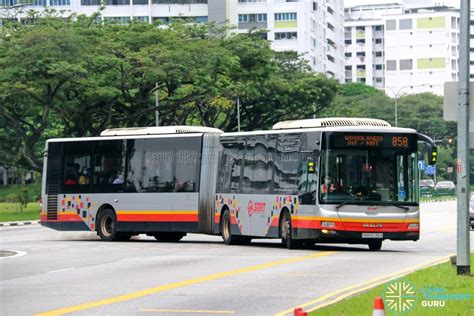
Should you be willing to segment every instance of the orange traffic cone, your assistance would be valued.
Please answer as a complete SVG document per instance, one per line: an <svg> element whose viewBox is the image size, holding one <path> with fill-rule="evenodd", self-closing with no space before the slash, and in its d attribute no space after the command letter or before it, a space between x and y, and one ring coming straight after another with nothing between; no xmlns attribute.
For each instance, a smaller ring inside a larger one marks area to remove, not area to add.
<svg viewBox="0 0 474 316"><path fill-rule="evenodd" d="M294 316L307 316L307 313L305 312L304 311L302 308L295 308L294 311Z"/></svg>
<svg viewBox="0 0 474 316"><path fill-rule="evenodd" d="M374 303L374 305L373 316L386 316L385 310L384 309L384 305L382 297L376 297Z"/></svg>

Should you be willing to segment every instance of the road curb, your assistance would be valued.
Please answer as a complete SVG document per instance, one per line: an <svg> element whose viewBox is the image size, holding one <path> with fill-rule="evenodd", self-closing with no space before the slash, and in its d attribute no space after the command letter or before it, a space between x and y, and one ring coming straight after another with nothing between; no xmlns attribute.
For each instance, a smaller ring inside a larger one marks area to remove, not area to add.
<svg viewBox="0 0 474 316"><path fill-rule="evenodd" d="M313 312L325 307L335 304L343 300L365 292L377 286L401 277L416 271L449 261L453 254L441 257L418 265L413 267L378 277L368 281L359 283L339 290L334 291L321 297L299 305L278 313L273 316L283 316L290 315L294 309L299 307L307 309L307 312Z"/></svg>
<svg viewBox="0 0 474 316"><path fill-rule="evenodd" d="M40 221L38 220L33 220L29 221L13 222L0 222L0 227L4 227L21 226L36 225L40 224Z"/></svg>

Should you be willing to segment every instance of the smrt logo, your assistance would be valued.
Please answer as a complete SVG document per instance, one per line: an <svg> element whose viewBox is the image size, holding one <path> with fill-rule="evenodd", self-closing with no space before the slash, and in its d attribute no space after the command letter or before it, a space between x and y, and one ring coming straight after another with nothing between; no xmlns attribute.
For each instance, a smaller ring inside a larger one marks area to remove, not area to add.
<svg viewBox="0 0 474 316"><path fill-rule="evenodd" d="M254 203L250 200L248 203L248 215L251 216L254 214L263 213L265 212L265 208L266 204L262 202L256 202Z"/></svg>
<svg viewBox="0 0 474 316"><path fill-rule="evenodd" d="M248 215L251 216L252 216L254 208L253 206L253 202L250 200L248 203Z"/></svg>

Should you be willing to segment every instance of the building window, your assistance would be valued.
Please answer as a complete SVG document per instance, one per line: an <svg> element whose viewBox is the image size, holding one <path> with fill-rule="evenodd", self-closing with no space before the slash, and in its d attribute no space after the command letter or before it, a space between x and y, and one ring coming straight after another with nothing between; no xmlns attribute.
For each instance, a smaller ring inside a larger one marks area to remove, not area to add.
<svg viewBox="0 0 474 316"><path fill-rule="evenodd" d="M397 69L397 64L396 60L387 60L386 65L386 70L389 71L396 71Z"/></svg>
<svg viewBox="0 0 474 316"><path fill-rule="evenodd" d="M101 0L81 0L81 5L87 6L88 5L99 5L101 4Z"/></svg>
<svg viewBox="0 0 474 316"><path fill-rule="evenodd" d="M63 6L70 5L70 0L50 0L50 5L53 6Z"/></svg>
<svg viewBox="0 0 474 316"><path fill-rule="evenodd" d="M457 63L455 59L453 59L451 63L452 63L452 69L455 70L456 70L457 67ZM472 60L470 63L470 65L473 65L474 63Z"/></svg>
<svg viewBox="0 0 474 316"><path fill-rule="evenodd" d="M257 3L266 2L266 0L240 0L237 2L242 3ZM207 4L207 0L206 0L206 2Z"/></svg>
<svg viewBox="0 0 474 316"><path fill-rule="evenodd" d="M365 83L366 82L366 78L357 78L357 82L360 83Z"/></svg>
<svg viewBox="0 0 474 316"><path fill-rule="evenodd" d="M148 0L133 0L133 4L136 5L146 5L148 4Z"/></svg>
<svg viewBox="0 0 474 316"><path fill-rule="evenodd" d="M149 23L149 17L147 16L137 16L133 17L133 20L140 21L140 22Z"/></svg>
<svg viewBox="0 0 474 316"><path fill-rule="evenodd" d="M381 25L376 25L375 28L376 31L382 31L383 30L383 26Z"/></svg>
<svg viewBox="0 0 474 316"><path fill-rule="evenodd" d="M375 80L376 83L382 83L383 82L383 78L381 77L376 77Z"/></svg>
<svg viewBox="0 0 474 316"><path fill-rule="evenodd" d="M47 1L45 0L35 0L30 4L33 6L45 6L47 5Z"/></svg>
<svg viewBox="0 0 474 316"><path fill-rule="evenodd" d="M356 55L358 57L365 57L366 56L365 52L357 52Z"/></svg>
<svg viewBox="0 0 474 316"><path fill-rule="evenodd" d="M365 39L358 39L357 38L356 43L361 44L365 44Z"/></svg>
<svg viewBox="0 0 474 316"><path fill-rule="evenodd" d="M387 31L396 30L396 20L387 20L386 23L386 29Z"/></svg>
<svg viewBox="0 0 474 316"><path fill-rule="evenodd" d="M382 44L383 41L382 38L377 38L376 40L375 38L375 43L378 44Z"/></svg>
<svg viewBox="0 0 474 316"><path fill-rule="evenodd" d="M382 70L383 69L383 65L381 64L376 64L375 67L376 70Z"/></svg>
<svg viewBox="0 0 474 316"><path fill-rule="evenodd" d="M345 55L346 58L348 58L352 57L352 53L350 52L346 52Z"/></svg>
<svg viewBox="0 0 474 316"><path fill-rule="evenodd" d="M400 70L412 70L413 68L413 60L411 59L404 59L399 61L400 66Z"/></svg>
<svg viewBox="0 0 474 316"><path fill-rule="evenodd" d="M130 4L130 0L106 0L106 5L128 5ZM122 17L113 17L114 20L119 21L123 20Z"/></svg>
<svg viewBox="0 0 474 316"><path fill-rule="evenodd" d="M345 70L352 70L352 65L346 65L345 68Z"/></svg>
<svg viewBox="0 0 474 316"><path fill-rule="evenodd" d="M352 40L350 39L346 39L345 42L346 45L351 45L352 44Z"/></svg>
<svg viewBox="0 0 474 316"><path fill-rule="evenodd" d="M294 13L275 13L275 20L278 21L296 21L297 19L297 13L293 12Z"/></svg>
<svg viewBox="0 0 474 316"><path fill-rule="evenodd" d="M375 56L378 57L382 57L383 56L383 52L379 51L377 51L376 53L375 51Z"/></svg>
<svg viewBox="0 0 474 316"><path fill-rule="evenodd" d="M123 16L119 17L104 17L104 21L105 21L116 24L125 24L129 23L130 19L130 17L128 16Z"/></svg>
<svg viewBox="0 0 474 316"><path fill-rule="evenodd" d="M267 20L267 14L239 14L239 23L260 22L266 22Z"/></svg>
<svg viewBox="0 0 474 316"><path fill-rule="evenodd" d="M402 30L408 30L412 29L412 19L400 19L399 22L399 29Z"/></svg>
<svg viewBox="0 0 474 316"><path fill-rule="evenodd" d="M279 33L275 33L275 40L288 40L297 39L297 32L277 32Z"/></svg>

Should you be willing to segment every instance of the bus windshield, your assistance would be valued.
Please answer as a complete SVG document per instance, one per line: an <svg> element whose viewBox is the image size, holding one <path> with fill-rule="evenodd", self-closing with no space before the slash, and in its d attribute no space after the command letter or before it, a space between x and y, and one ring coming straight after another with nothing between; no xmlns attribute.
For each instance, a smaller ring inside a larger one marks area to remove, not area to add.
<svg viewBox="0 0 474 316"><path fill-rule="evenodd" d="M338 133L330 133L323 142L323 146L321 158L319 199L321 204L337 204L346 202L350 199L350 204L417 204L417 164L416 141L410 134L399 136L383 134L379 135Z"/></svg>

